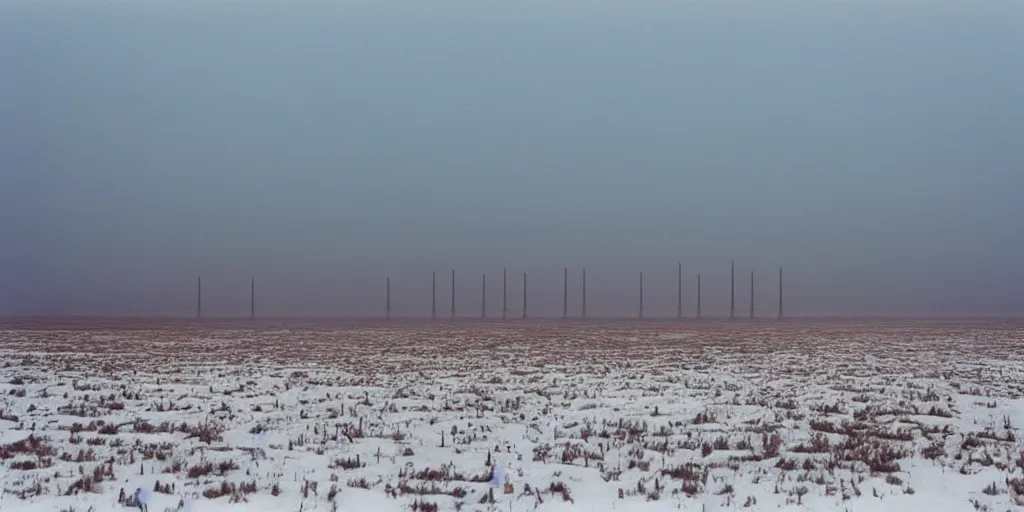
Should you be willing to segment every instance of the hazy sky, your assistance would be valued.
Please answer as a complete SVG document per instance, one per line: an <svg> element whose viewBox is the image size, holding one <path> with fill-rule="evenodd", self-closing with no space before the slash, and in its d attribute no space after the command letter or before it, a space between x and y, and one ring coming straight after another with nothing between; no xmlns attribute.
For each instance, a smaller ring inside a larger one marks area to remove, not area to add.
<svg viewBox="0 0 1024 512"><path fill-rule="evenodd" d="M205 313L212 315L248 315L249 276L256 276L259 313L284 315L379 314L383 310L385 276L391 275L394 315L430 314L430 270L437 269L439 311L448 314L450 268L458 270L459 313L478 315L481 273L488 272L490 311L500 311L502 267L508 266L510 313L520 314L522 272L529 271L531 313L557 315L561 310L562 268L570 266L570 308L579 312L579 268L587 266L591 315L635 315L639 272L644 271L648 315L675 314L676 261L684 262L684 311L694 312L696 273L703 274L705 314L728 313L729 260L737 261L737 312L747 313L750 269L757 272L759 312L774 315L778 265L786 265L787 309L795 314L1003 314L1024 312L1024 4L1018 0L938 1L438 0L291 1L0 1L0 314L194 315L196 275L203 275Z"/></svg>

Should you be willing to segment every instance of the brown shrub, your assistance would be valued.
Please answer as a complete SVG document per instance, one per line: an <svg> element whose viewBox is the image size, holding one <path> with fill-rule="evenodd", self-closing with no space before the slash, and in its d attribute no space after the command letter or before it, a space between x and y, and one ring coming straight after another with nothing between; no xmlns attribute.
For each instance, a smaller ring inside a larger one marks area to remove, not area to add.
<svg viewBox="0 0 1024 512"><path fill-rule="evenodd" d="M213 472L214 468L213 463L209 462L205 462L198 465L190 466L187 472L187 478L198 478L209 475Z"/></svg>

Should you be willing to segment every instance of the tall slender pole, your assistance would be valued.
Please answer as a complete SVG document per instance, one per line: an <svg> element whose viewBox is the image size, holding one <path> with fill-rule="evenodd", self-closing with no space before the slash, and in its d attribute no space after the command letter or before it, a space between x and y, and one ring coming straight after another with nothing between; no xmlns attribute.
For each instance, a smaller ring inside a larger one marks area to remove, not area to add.
<svg viewBox="0 0 1024 512"><path fill-rule="evenodd" d="M201 277L197 277L197 310L196 317L201 319L201 309L202 301L201 303L202 296L201 281Z"/></svg>
<svg viewBox="0 0 1024 512"><path fill-rule="evenodd" d="M482 276L482 291L481 314L481 318L486 318L486 276L485 272Z"/></svg>
<svg viewBox="0 0 1024 512"><path fill-rule="evenodd" d="M587 299L586 276L586 270L584 267L582 278L582 317L584 320L587 316L587 304L586 297Z"/></svg>
<svg viewBox="0 0 1024 512"><path fill-rule="evenodd" d="M431 319L436 321L436 271L432 271L432 302Z"/></svg>
<svg viewBox="0 0 1024 512"><path fill-rule="evenodd" d="M568 312L568 303L567 296L568 298L567 285L567 267L564 268L563 285L563 313L562 318L567 320Z"/></svg>
<svg viewBox="0 0 1024 512"><path fill-rule="evenodd" d="M640 288L639 301L640 305L639 310L639 319L644 319L643 297L643 272L640 272Z"/></svg>
<svg viewBox="0 0 1024 512"><path fill-rule="evenodd" d="M503 293L502 314L502 318L505 319L507 315L507 268L503 268Z"/></svg>
<svg viewBox="0 0 1024 512"><path fill-rule="evenodd" d="M734 262L732 262L731 267L731 279L730 312L730 319L735 319L735 283Z"/></svg>
<svg viewBox="0 0 1024 512"><path fill-rule="evenodd" d="M779 286L778 309L778 318L781 319L783 318L783 274L782 265L779 268Z"/></svg>
<svg viewBox="0 0 1024 512"><path fill-rule="evenodd" d="M390 319L390 277L388 276L386 280L386 319Z"/></svg>
<svg viewBox="0 0 1024 512"><path fill-rule="evenodd" d="M522 317L523 319L527 318L527 273L524 272L523 279L523 300Z"/></svg>
<svg viewBox="0 0 1024 512"><path fill-rule="evenodd" d="M701 275L697 273L697 317L699 320L702 316L701 307Z"/></svg>
<svg viewBox="0 0 1024 512"><path fill-rule="evenodd" d="M753 319L755 315L754 314L754 273L755 272L751 271L750 280L750 318Z"/></svg>
<svg viewBox="0 0 1024 512"><path fill-rule="evenodd" d="M681 266L681 262L678 263L677 286L677 319L682 319L682 287Z"/></svg>
<svg viewBox="0 0 1024 512"><path fill-rule="evenodd" d="M454 320L455 318L455 271L453 268L451 276L451 319Z"/></svg>
<svg viewBox="0 0 1024 512"><path fill-rule="evenodd" d="M253 319L255 318L254 311L254 278L255 277L251 278L251 305L250 318Z"/></svg>

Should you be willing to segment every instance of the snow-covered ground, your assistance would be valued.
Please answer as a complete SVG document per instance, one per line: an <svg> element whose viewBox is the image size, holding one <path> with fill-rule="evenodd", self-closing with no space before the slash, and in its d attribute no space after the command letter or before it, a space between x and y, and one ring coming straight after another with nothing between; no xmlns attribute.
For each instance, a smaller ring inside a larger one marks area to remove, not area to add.
<svg viewBox="0 0 1024 512"><path fill-rule="evenodd" d="M1008 510L1024 503L1024 328L1023 324L986 322L932 323L545 323L334 325L180 323L175 325L0 325L0 511L130 511L139 497L151 511L428 511L695 510Z"/></svg>

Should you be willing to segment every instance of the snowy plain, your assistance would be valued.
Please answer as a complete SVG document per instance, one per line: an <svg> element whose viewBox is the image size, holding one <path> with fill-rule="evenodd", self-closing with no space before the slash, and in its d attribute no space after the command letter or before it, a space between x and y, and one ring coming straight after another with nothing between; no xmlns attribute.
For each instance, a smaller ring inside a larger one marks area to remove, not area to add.
<svg viewBox="0 0 1024 512"><path fill-rule="evenodd" d="M30 323L0 322L0 511L283 511L605 511L822 510L855 511L1020 510L1024 496L1024 323L990 321L788 322L547 322L326 324L294 322L108 322Z"/></svg>

